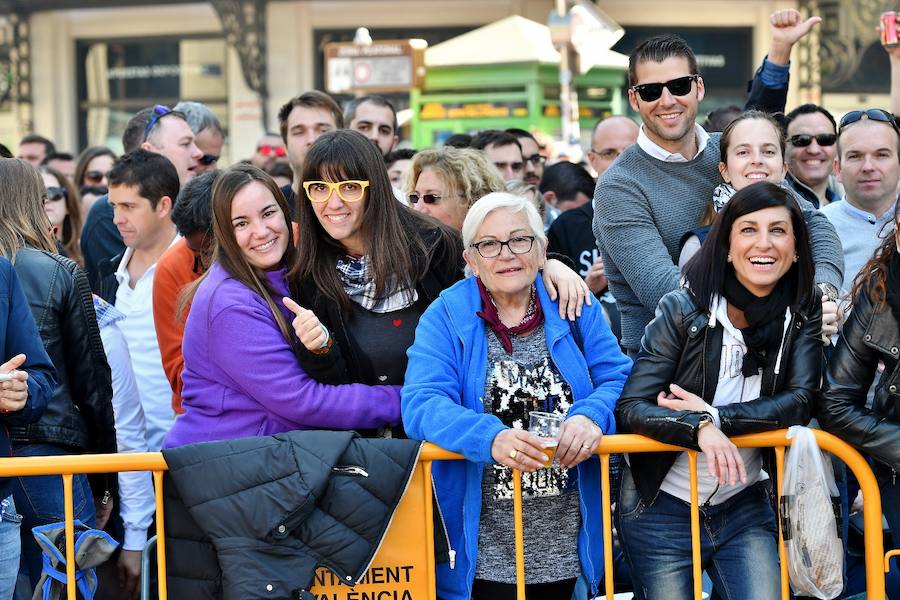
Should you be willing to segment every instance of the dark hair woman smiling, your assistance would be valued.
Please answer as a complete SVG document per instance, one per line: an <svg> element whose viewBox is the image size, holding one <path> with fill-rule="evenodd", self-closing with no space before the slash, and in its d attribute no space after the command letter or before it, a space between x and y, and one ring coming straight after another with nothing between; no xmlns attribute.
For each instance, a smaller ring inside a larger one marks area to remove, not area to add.
<svg viewBox="0 0 900 600"><path fill-rule="evenodd" d="M639 354L616 410L619 431L643 434L659 441L701 451L698 461L699 502L706 527L701 528L701 560L721 597L766 600L780 595L776 521L763 482L767 477L760 449L737 449L727 437L803 424L809 420L814 391L818 387L822 358L820 301L813 285L813 267L804 218L789 191L765 181L748 186L736 193L716 218L706 242L685 267L686 287L662 297L654 320L646 327ZM692 598L689 471L686 454L630 454L621 485L617 514L618 529L635 585L649 598L685 599Z"/></svg>

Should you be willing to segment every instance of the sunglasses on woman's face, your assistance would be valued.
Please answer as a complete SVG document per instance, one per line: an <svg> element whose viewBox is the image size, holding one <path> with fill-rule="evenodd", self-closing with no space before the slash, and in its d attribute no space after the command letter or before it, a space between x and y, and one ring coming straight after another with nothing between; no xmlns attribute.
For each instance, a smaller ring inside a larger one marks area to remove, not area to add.
<svg viewBox="0 0 900 600"><path fill-rule="evenodd" d="M836 134L824 133L815 135L805 134L798 134L790 137L788 141L795 147L809 147L814 139L819 146L831 146L835 144L837 138Z"/></svg>
<svg viewBox="0 0 900 600"><path fill-rule="evenodd" d="M442 200L443 196L435 194L424 194L412 193L408 195L409 201L413 204L417 204L420 200L426 204L434 204Z"/></svg>
<svg viewBox="0 0 900 600"><path fill-rule="evenodd" d="M56 202L64 200L66 197L66 193L65 189L61 187L52 186L47 188L47 196L44 202L45 204L49 202Z"/></svg>
<svg viewBox="0 0 900 600"><path fill-rule="evenodd" d="M649 83L636 85L631 88L640 98L646 102L652 102L658 100L662 94L663 88L668 89L671 94L679 97L687 95L691 91L693 82L699 79L699 74L694 74L677 78L661 83Z"/></svg>
<svg viewBox="0 0 900 600"><path fill-rule="evenodd" d="M286 148L283 146L262 145L257 148L257 152L261 155L265 157L274 156L278 157L282 157L286 156Z"/></svg>
<svg viewBox="0 0 900 600"><path fill-rule="evenodd" d="M84 181L92 185L96 185L100 184L106 175L106 174L98 170L89 170L91 171L86 171L83 177Z"/></svg>

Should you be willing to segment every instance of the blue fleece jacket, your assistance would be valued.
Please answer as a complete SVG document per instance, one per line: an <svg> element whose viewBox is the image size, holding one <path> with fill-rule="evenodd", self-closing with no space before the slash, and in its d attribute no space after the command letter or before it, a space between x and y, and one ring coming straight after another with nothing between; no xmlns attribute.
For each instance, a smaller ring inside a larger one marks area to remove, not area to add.
<svg viewBox="0 0 900 600"><path fill-rule="evenodd" d="M468 278L445 290L420 318L413 346L408 351L409 361L402 393L401 408L404 426L409 438L430 441L448 450L463 454L469 460L437 462L433 468L435 488L455 560L437 566L437 596L445 600L468 600L474 578L481 503L481 481L484 464L494 463L490 450L495 436L507 427L494 415L484 413L482 400L487 373L487 342L483 320L476 316L482 305L475 278ZM593 420L605 434L615 433L614 408L631 369L631 360L622 354L597 301L585 308L576 323L582 340L583 354L568 323L558 316L558 304L551 301L539 276L535 283L545 319L545 333L550 357L572 390L574 402L567 416L584 415ZM602 527L599 460L595 456L578 466L582 526L578 541L582 570L595 592L603 575Z"/></svg>

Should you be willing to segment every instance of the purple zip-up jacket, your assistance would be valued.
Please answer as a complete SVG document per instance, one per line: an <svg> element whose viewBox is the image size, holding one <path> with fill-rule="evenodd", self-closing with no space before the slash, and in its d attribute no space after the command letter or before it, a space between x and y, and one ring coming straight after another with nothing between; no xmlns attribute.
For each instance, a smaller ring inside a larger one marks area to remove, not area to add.
<svg viewBox="0 0 900 600"><path fill-rule="evenodd" d="M186 412L178 416L164 443L166 448L200 442L266 435L297 429L370 429L400 423L400 386L371 386L362 384L328 385L318 383L301 368L291 347L284 338L264 299L231 276L216 262L196 292L185 327L183 342L183 402ZM289 295L283 269L267 273L268 280L277 293L278 305L290 323L294 315L280 303L280 297Z"/></svg>

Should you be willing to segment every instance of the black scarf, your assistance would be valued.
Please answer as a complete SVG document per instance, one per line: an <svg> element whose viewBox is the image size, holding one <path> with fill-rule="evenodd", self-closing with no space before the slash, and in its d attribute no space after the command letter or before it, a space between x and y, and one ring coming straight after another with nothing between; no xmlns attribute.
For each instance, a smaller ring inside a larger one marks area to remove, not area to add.
<svg viewBox="0 0 900 600"><path fill-rule="evenodd" d="M900 322L900 253L893 251L888 267L888 274L886 284L886 300L895 318Z"/></svg>
<svg viewBox="0 0 900 600"><path fill-rule="evenodd" d="M759 374L759 370L773 364L776 359L783 336L785 312L796 296L796 280L790 273L782 277L769 295L765 297L757 297L745 288L738 280L733 269L729 267L726 273L724 288L724 296L728 303L743 311L749 327L740 329L749 351L744 358L742 370L743 377L750 377Z"/></svg>

